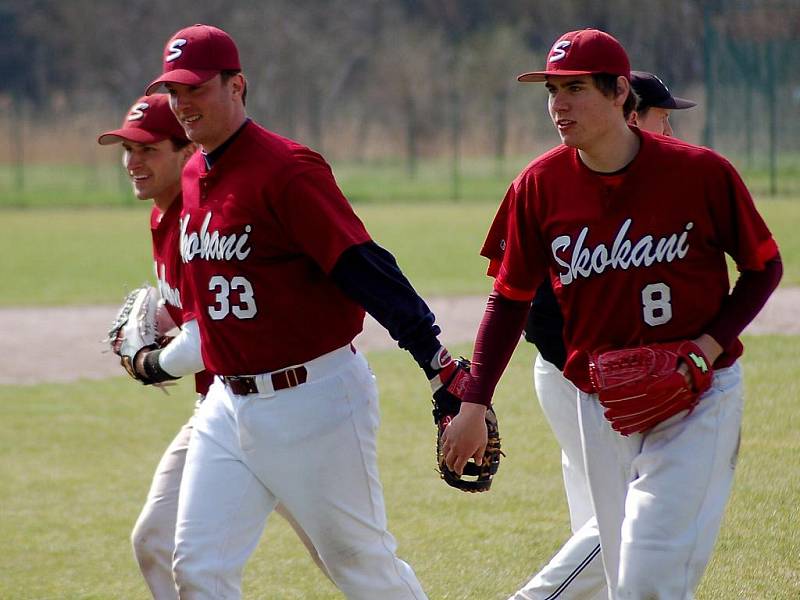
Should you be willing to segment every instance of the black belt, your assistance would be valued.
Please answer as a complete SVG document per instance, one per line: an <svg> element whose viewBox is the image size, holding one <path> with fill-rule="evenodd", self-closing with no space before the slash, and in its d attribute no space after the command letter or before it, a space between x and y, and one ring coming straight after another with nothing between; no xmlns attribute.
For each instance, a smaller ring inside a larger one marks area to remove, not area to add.
<svg viewBox="0 0 800 600"><path fill-rule="evenodd" d="M271 378L273 389L277 391L301 385L307 381L308 373L306 367L301 365L297 367L285 369L271 374ZM221 378L234 394L239 395L245 395L259 393L255 376L224 376Z"/></svg>

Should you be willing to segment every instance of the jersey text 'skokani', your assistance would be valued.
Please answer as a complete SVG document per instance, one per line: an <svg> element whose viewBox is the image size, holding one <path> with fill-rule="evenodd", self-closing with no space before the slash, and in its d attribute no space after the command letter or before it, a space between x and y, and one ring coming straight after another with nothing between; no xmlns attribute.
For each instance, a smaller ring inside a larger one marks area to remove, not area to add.
<svg viewBox="0 0 800 600"><path fill-rule="evenodd" d="M212 215L210 211L204 218L200 231L187 234L187 229L191 215L185 215L180 222L181 237L180 242L180 251L183 262L187 263L198 257L202 260L231 260L235 259L242 260L246 259L250 252L248 245L249 233L253 230L249 224L244 227L244 232L240 234L220 235L218 229L209 233L208 228Z"/></svg>
<svg viewBox="0 0 800 600"><path fill-rule="evenodd" d="M677 259L684 259L689 249L687 237L694 224L689 221L680 235L674 234L656 239L651 235L646 235L634 243L625 237L633 221L629 218L624 222L616 236L610 252L605 244L600 243L592 250L583 246L589 231L589 226L584 227L579 234L569 263L559 258L560 252L568 249L573 241L569 235L559 236L553 240L551 246L555 262L566 270L559 273L562 285L568 285L579 277L589 277L594 273L600 274L607 268L626 270L631 267L649 266L657 262L672 262Z"/></svg>

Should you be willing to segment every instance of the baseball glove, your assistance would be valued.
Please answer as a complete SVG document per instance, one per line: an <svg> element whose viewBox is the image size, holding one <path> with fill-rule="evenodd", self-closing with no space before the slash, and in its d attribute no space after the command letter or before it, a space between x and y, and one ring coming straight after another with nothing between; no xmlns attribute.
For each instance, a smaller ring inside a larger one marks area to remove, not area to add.
<svg viewBox="0 0 800 600"><path fill-rule="evenodd" d="M692 411L702 395L711 385L713 372L703 352L693 341L677 341L672 342L604 352L590 355L589 370L591 381L605 410L604 414L614 429L624 435L646 431L661 422L683 411ZM678 369L684 363L688 369L686 375Z"/></svg>
<svg viewBox="0 0 800 600"><path fill-rule="evenodd" d="M485 419L488 436L488 441L484 454L483 463L479 465L472 459L466 463L461 477L446 466L442 438L445 429L459 412L465 387L469 377L470 362L463 358L454 361L448 357L448 361L431 383L433 390L433 416L437 429L437 467L441 477L448 485L466 492L484 492L490 489L493 478L497 471L502 453L497 419L492 407L487 408Z"/></svg>
<svg viewBox="0 0 800 600"><path fill-rule="evenodd" d="M134 360L138 352L144 349L154 349L165 343L167 339L160 329L166 323L158 292L154 287L145 285L130 292L126 297L109 331L105 342L109 343L111 350L120 357L121 364L132 378L140 381L144 381L142 376L134 370Z"/></svg>

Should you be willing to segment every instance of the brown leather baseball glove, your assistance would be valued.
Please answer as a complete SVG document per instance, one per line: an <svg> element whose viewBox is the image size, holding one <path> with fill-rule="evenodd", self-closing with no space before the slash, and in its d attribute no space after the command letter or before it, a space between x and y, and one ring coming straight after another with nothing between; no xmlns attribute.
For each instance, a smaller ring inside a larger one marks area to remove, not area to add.
<svg viewBox="0 0 800 600"><path fill-rule="evenodd" d="M497 471L502 453L497 419L492 407L487 408L485 419L488 436L488 442L485 450L482 464L476 464L472 458L465 465L462 476L449 469L445 463L442 437L446 428L459 412L466 382L469 377L470 362L462 357L448 363L439 373L436 384L432 380L433 394L433 415L437 430L437 467L442 479L450 486L466 492L484 492L490 489L493 478Z"/></svg>

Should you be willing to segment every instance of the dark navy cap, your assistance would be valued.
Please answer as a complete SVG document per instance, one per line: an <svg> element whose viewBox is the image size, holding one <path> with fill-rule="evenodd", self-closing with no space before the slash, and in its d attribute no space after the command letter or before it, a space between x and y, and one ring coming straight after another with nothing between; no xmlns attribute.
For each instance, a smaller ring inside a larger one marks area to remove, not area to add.
<svg viewBox="0 0 800 600"><path fill-rule="evenodd" d="M631 71L631 83L634 90L640 100L637 106L637 110L652 107L670 109L684 109L694 107L697 103L686 99L674 97L664 83L658 77L651 73L642 71Z"/></svg>

